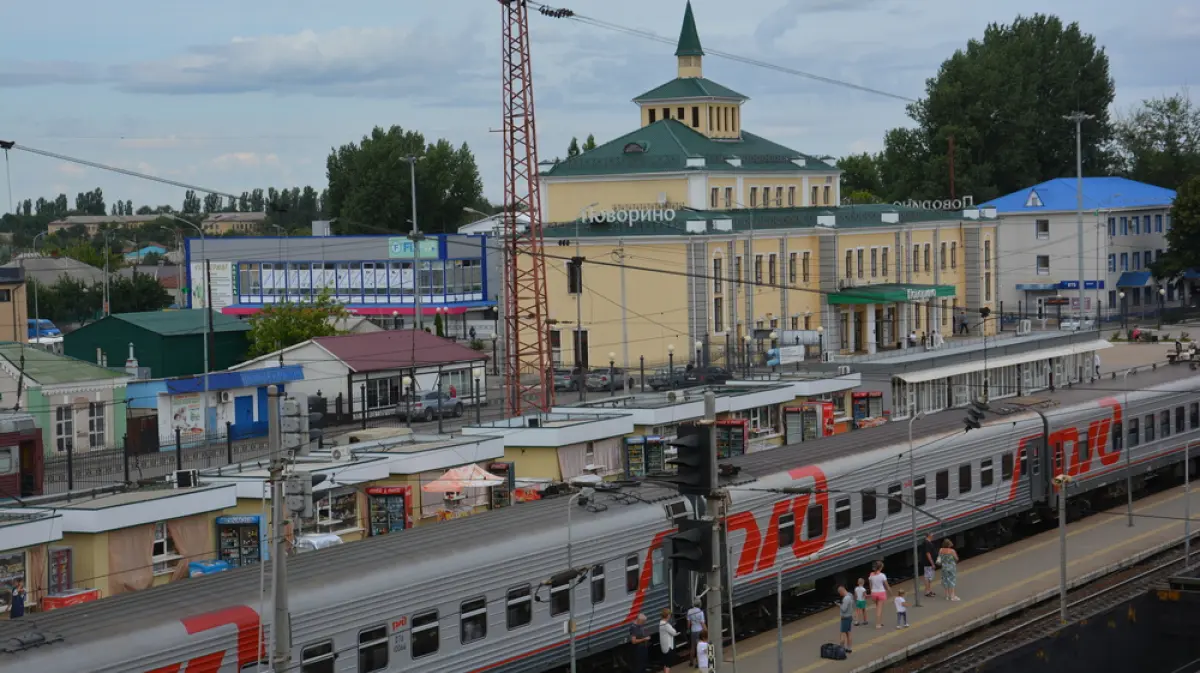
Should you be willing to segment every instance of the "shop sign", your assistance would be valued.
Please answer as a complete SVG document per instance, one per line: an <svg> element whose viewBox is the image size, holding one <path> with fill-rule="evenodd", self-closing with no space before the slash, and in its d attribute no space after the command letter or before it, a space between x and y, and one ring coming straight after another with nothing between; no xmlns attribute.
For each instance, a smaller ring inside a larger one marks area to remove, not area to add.
<svg viewBox="0 0 1200 673"><path fill-rule="evenodd" d="M233 515L217 517L215 521L215 525L255 525L259 524L261 519L260 515Z"/></svg>
<svg viewBox="0 0 1200 673"><path fill-rule="evenodd" d="M388 237L389 258L396 259L410 259L414 257L414 242L410 239L402 237ZM435 239L427 239L419 241L419 259L439 259L439 241Z"/></svg>
<svg viewBox="0 0 1200 673"><path fill-rule="evenodd" d="M366 494L372 496L382 496L407 495L412 488L408 486L374 486L366 488Z"/></svg>
<svg viewBox="0 0 1200 673"><path fill-rule="evenodd" d="M916 290L910 288L906 290L907 301L924 301L933 299L937 296L937 292L935 288L922 289Z"/></svg>
<svg viewBox="0 0 1200 673"><path fill-rule="evenodd" d="M676 216L676 210L668 206L646 204L648 205L598 211L591 208L584 210L581 214L581 219L586 223L593 224L606 223L633 224L637 222L649 222L672 221Z"/></svg>
<svg viewBox="0 0 1200 673"><path fill-rule="evenodd" d="M905 201L895 201L892 205L929 210L961 210L965 208L974 208L973 196L965 196L961 198L949 199L927 200L918 201L913 199Z"/></svg>

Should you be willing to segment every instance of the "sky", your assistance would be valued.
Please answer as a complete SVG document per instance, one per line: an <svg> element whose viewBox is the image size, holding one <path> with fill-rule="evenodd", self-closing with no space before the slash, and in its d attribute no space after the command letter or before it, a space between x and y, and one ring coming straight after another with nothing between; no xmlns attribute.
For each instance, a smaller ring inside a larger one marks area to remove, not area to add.
<svg viewBox="0 0 1200 673"><path fill-rule="evenodd" d="M149 0L50 0L34 3L0 2L0 25L8 27L0 41L0 139L237 195L257 187L326 186L325 160L332 148L361 139L373 127L395 125L470 146L480 167L486 197L501 201L500 10L495 0L350 0L344 3L310 0L209 0L203 7ZM1116 86L1115 112L1126 112L1143 99L1186 89L1200 59L1200 5L1186 0L1014 0L1005 3L961 0L692 0L703 46L913 98L919 97L942 61L993 22L1010 23L1018 14L1053 13L1096 36L1107 52ZM639 111L630 99L675 76L674 45L531 12L531 36L540 158L563 157L572 136L605 142L637 128ZM910 123L902 101L710 56L704 62L705 75L750 97L742 118L745 129L813 156L880 150L885 130ZM14 201L102 188L109 203L118 198L140 205L182 204L183 189L13 150L7 167ZM675 41L679 32L685 0L556 0L550 4ZM0 208L8 209L7 193L0 192Z"/></svg>

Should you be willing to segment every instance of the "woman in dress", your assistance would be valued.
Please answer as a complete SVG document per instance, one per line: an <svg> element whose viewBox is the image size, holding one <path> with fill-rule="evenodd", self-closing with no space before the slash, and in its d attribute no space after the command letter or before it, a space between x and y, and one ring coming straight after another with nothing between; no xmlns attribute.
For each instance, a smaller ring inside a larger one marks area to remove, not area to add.
<svg viewBox="0 0 1200 673"><path fill-rule="evenodd" d="M946 592L946 599L952 601L959 601L956 590L958 555L953 546L951 540L947 538L942 543L937 560L942 569L941 581Z"/></svg>

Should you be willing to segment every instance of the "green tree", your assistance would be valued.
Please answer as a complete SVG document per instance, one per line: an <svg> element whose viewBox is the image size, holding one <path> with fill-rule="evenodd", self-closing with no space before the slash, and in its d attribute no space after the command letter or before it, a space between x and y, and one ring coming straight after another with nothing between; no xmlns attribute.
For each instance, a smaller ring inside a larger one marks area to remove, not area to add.
<svg viewBox="0 0 1200 673"><path fill-rule="evenodd" d="M312 303L284 303L267 306L250 318L251 328L249 333L251 358L263 355L319 336L331 336L338 333L335 325L337 320L350 316L343 306L333 300L328 290L324 290Z"/></svg>
<svg viewBox="0 0 1200 673"><path fill-rule="evenodd" d="M581 153L579 145L577 139L574 137L572 137L567 152L567 158L569 159L577 156Z"/></svg>
<svg viewBox="0 0 1200 673"><path fill-rule="evenodd" d="M435 314L434 327L435 332L436 336L441 337L445 337L444 330L444 325L442 315L439 313Z"/></svg>
<svg viewBox="0 0 1200 673"><path fill-rule="evenodd" d="M591 151L597 147L597 145L594 136L595 135L589 134L586 139L582 149L583 152Z"/></svg>
<svg viewBox="0 0 1200 673"><path fill-rule="evenodd" d="M87 242L78 242L51 252L59 256L71 258L99 269L105 269L105 257L103 245L97 246ZM123 266L123 257L117 252L113 252L111 246L108 261L109 270L115 270Z"/></svg>
<svg viewBox="0 0 1200 673"><path fill-rule="evenodd" d="M115 275L110 279L109 295L111 301L110 312L117 313L157 311L171 305L170 295L155 278L147 274L135 274L130 277Z"/></svg>
<svg viewBox="0 0 1200 673"><path fill-rule="evenodd" d="M944 198L950 195L949 145L953 137L956 195L972 195L977 203L1048 179L1075 174L1074 124L1063 118L1077 110L1094 116L1082 126L1084 172L1092 174L1106 173L1111 165L1110 147L1112 134L1108 110L1115 94L1107 57L1091 35L1082 32L1076 22L1065 26L1058 17L1036 14L1030 17L1017 17L1011 25L989 24L981 40L972 40L942 64L936 76L927 81L925 98L908 106L908 113L918 126L888 131L880 171L888 200Z"/></svg>
<svg viewBox="0 0 1200 673"><path fill-rule="evenodd" d="M837 167L843 171L841 178L841 192L845 194L852 194L858 192L864 192L874 195L879 195L883 193L883 187L878 164L880 160L879 156L864 152L862 153L849 155L838 160Z"/></svg>
<svg viewBox="0 0 1200 673"><path fill-rule="evenodd" d="M1151 266L1152 274L1159 279L1174 280L1190 269L1200 269L1200 174L1191 177L1178 188L1170 213L1171 219L1171 228L1166 234L1168 249Z"/></svg>
<svg viewBox="0 0 1200 673"><path fill-rule="evenodd" d="M1115 136L1121 173L1132 179L1176 190L1191 176L1200 175L1200 107L1194 106L1184 93L1145 100L1138 108L1119 118L1115 126Z"/></svg>
<svg viewBox="0 0 1200 673"><path fill-rule="evenodd" d="M327 159L327 175L329 184L328 215L342 220L348 228L364 225L370 230L408 231L412 214L410 168L404 157L415 156L420 158L415 167L419 224L425 232L450 232L473 217L463 209L474 204L482 197L482 184L473 154L465 143L455 149L445 138L427 145L423 134L393 126L388 129L377 127L358 143L350 143L334 150Z"/></svg>

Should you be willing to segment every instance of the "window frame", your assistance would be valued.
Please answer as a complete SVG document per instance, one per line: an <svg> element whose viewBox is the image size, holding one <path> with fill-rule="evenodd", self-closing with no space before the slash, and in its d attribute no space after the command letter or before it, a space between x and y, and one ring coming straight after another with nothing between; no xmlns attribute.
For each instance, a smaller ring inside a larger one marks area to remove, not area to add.
<svg viewBox="0 0 1200 673"><path fill-rule="evenodd" d="M533 615L533 608L532 589L530 585L511 587L506 591L505 611L506 623L506 630L510 631L525 627L532 623ZM527 606L523 608L524 621L515 624L513 607L523 605Z"/></svg>
<svg viewBox="0 0 1200 673"><path fill-rule="evenodd" d="M334 670L337 653L332 639L330 639L311 644L301 648L299 673L319 673L319 670L310 667L321 664L325 662L330 662L330 670ZM328 648L326 651L315 654L309 655L310 651L317 648Z"/></svg>
<svg viewBox="0 0 1200 673"><path fill-rule="evenodd" d="M440 617L438 611L434 609L414 614L411 620L409 643L410 657L414 660L435 654L440 650ZM432 641L433 649L418 654L416 634L432 631L433 635ZM432 616L432 622L424 623L418 623L419 621Z"/></svg>
<svg viewBox="0 0 1200 673"><path fill-rule="evenodd" d="M861 500L862 518L863 522L871 521L877 518L877 490L873 488L871 489L864 489L861 493Z"/></svg>
<svg viewBox="0 0 1200 673"><path fill-rule="evenodd" d="M390 653L388 628L386 624L382 624L359 630L358 635L357 655L358 661L358 673L373 673L386 670L390 664ZM363 668L363 653L372 648L381 648L382 656L382 666L373 668ZM364 642L364 636L375 634L382 631L382 637L375 637Z"/></svg>
<svg viewBox="0 0 1200 673"><path fill-rule="evenodd" d="M852 524L852 519L851 500L848 496L835 501L834 506L834 515L835 530L839 531L849 528Z"/></svg>
<svg viewBox="0 0 1200 673"><path fill-rule="evenodd" d="M625 584L627 592L631 594L638 591L640 583L641 563L640 556L637 554L626 555L625 562Z"/></svg>
<svg viewBox="0 0 1200 673"><path fill-rule="evenodd" d="M589 583L590 597L592 605L596 605L604 602L606 598L606 576L604 564L598 564L592 566L589 571ZM597 593L597 587L599 587L599 591Z"/></svg>
<svg viewBox="0 0 1200 673"><path fill-rule="evenodd" d="M980 488L987 488L991 486L995 483L994 476L994 463L992 458L986 458L981 460L980 467Z"/></svg>
<svg viewBox="0 0 1200 673"><path fill-rule="evenodd" d="M888 516L895 515L902 513L904 508L903 495L903 485L898 482L889 485L887 489L887 512Z"/></svg>
<svg viewBox="0 0 1200 673"><path fill-rule="evenodd" d="M776 523L776 535L779 549L791 547L795 544L796 537L795 524L795 518L794 514L789 512L781 515Z"/></svg>
<svg viewBox="0 0 1200 673"><path fill-rule="evenodd" d="M925 476L918 476L913 483L913 504L918 507L924 506L927 501L927 486Z"/></svg>
<svg viewBox="0 0 1200 673"><path fill-rule="evenodd" d="M460 644L465 645L486 639L488 626L488 604L486 596L476 596L460 602L459 614L460 624ZM466 631L469 620L475 620L482 615L482 630L481 634L468 640Z"/></svg>
<svg viewBox="0 0 1200 673"><path fill-rule="evenodd" d="M571 582L569 579L556 583L552 581L550 585L549 597L547 602L550 616L553 617L569 613L571 608L571 594L572 589ZM560 595L565 597L565 601L561 606L555 601L562 601Z"/></svg>

